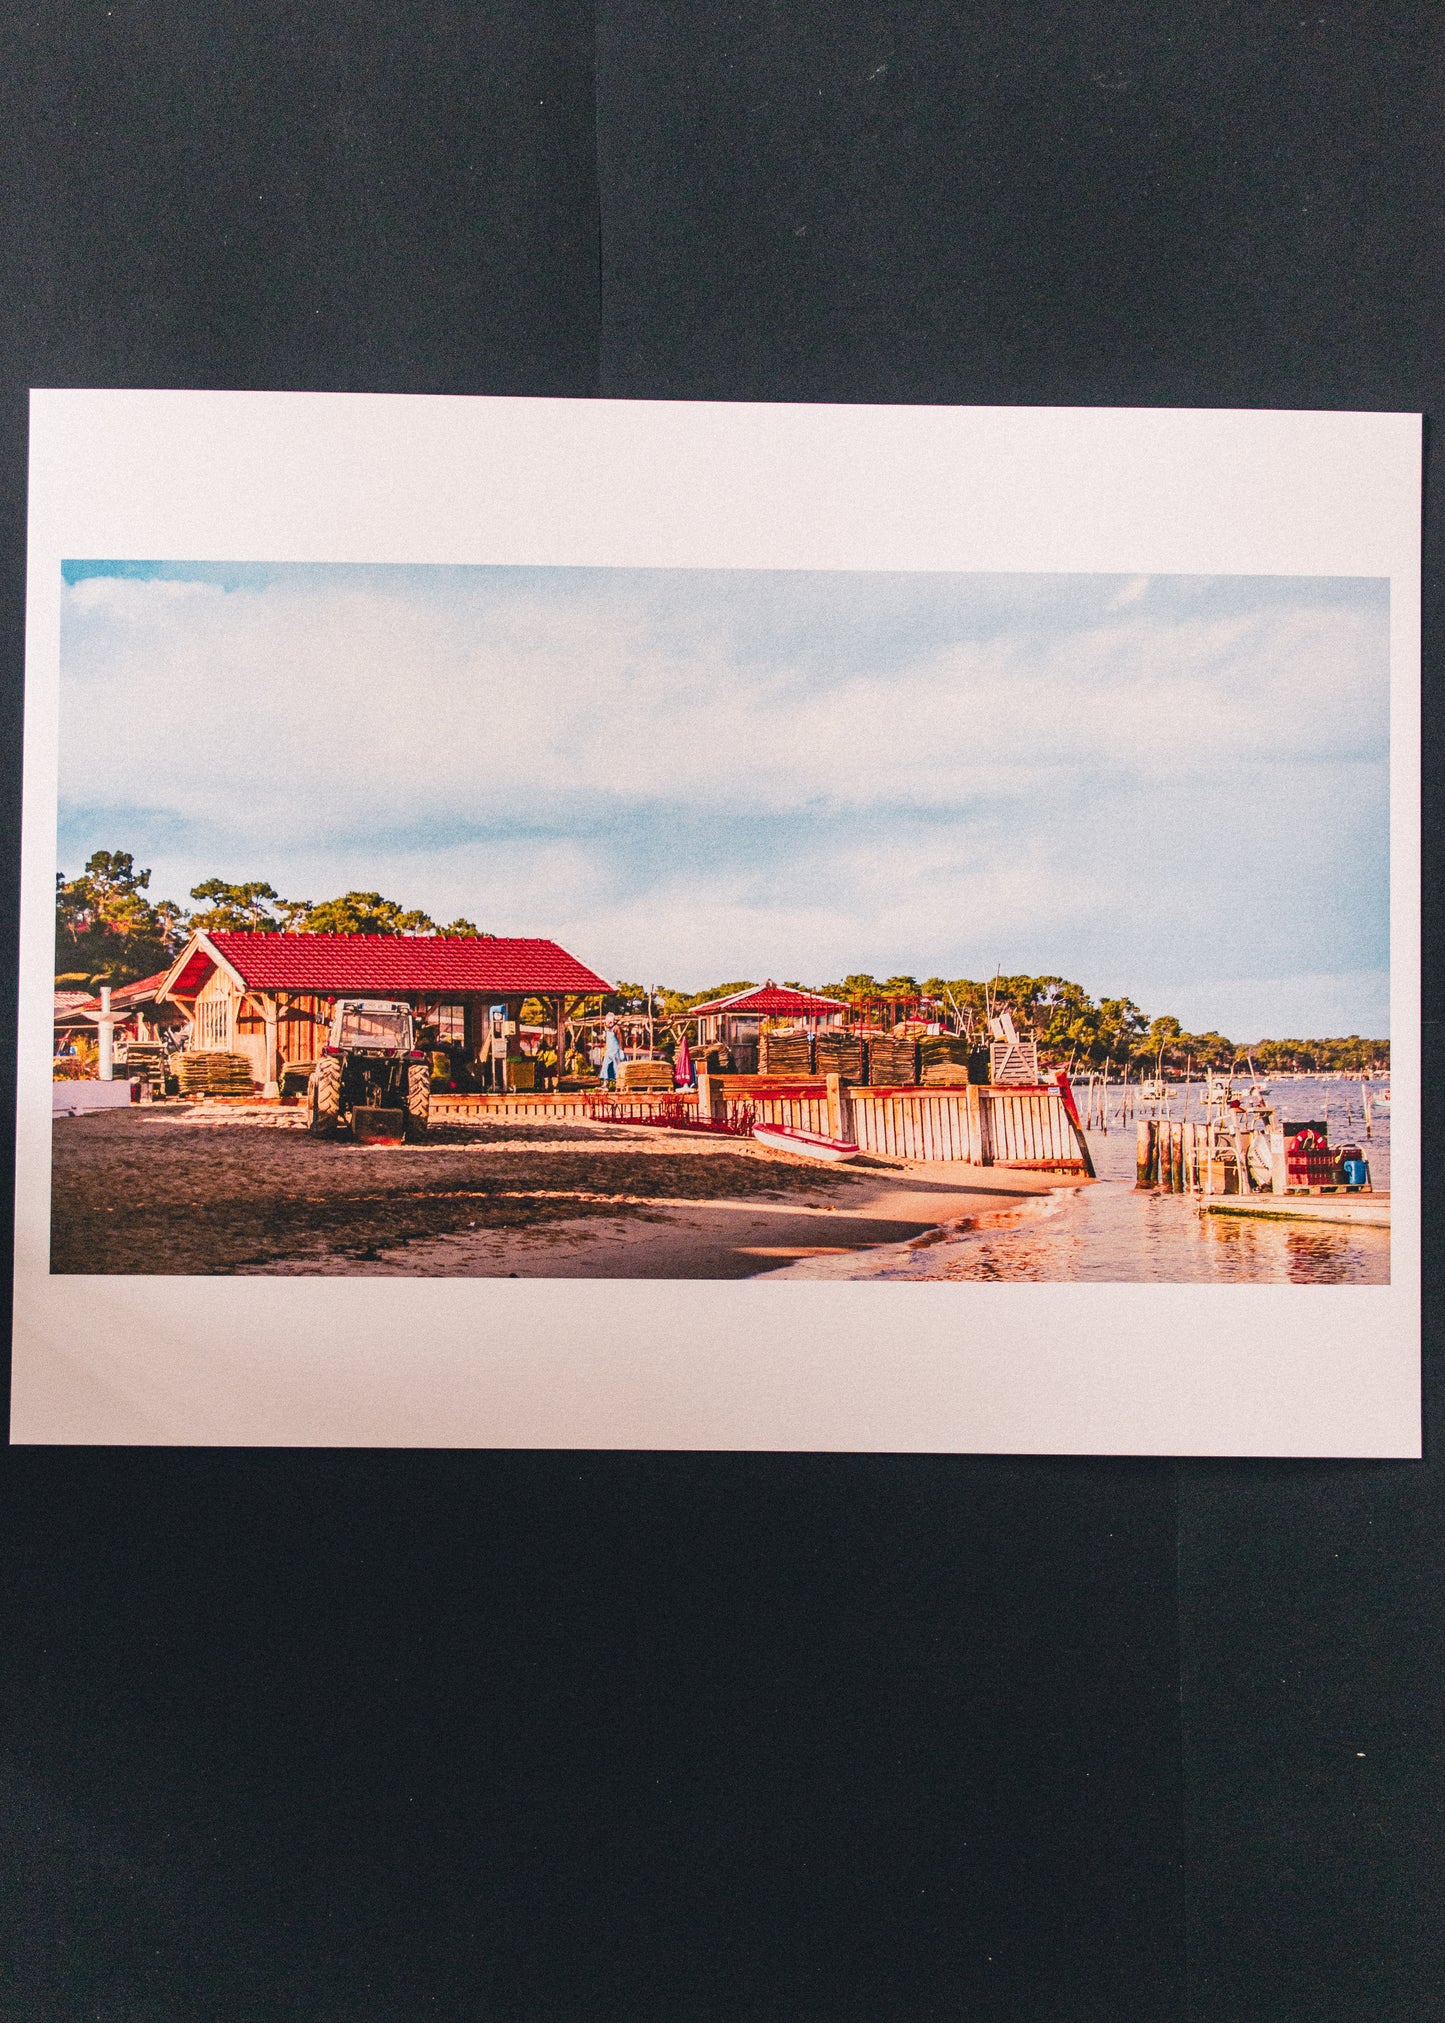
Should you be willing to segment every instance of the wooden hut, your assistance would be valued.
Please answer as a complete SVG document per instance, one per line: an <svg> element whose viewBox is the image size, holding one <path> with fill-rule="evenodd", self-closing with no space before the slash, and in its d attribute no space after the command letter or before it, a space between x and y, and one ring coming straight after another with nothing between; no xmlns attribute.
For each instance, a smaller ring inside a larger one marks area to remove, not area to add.
<svg viewBox="0 0 1445 2023"><path fill-rule="evenodd" d="M756 1045L764 1020L778 1020L813 1031L818 1027L843 1024L850 1010L849 1004L814 993L777 984L770 979L765 984L691 1007L685 1016L699 1021L699 1043L705 1045L724 1042L730 1046Z"/></svg>
<svg viewBox="0 0 1445 2023"><path fill-rule="evenodd" d="M110 1003L116 1042L123 1045L129 1042L152 1043L160 1039L162 1032L179 1023L183 1014L177 1006L160 1004L157 999L169 972L159 972L137 981L113 988ZM102 1000L96 992L57 990L54 995L55 1046L57 1053L64 1039L94 1038L102 1012Z"/></svg>
<svg viewBox="0 0 1445 2023"><path fill-rule="evenodd" d="M321 1051L338 997L370 997L408 1003L437 1030L439 1037L475 1060L482 1051L490 1008L502 1004L515 1031L527 997L546 1003L561 1043L570 1009L576 1001L611 989L604 980L550 939L216 931L194 933L161 983L158 999L180 1005L192 1022L191 1048L195 1051L240 1054L250 1061L254 1080L274 1096L286 1063L314 1060Z"/></svg>

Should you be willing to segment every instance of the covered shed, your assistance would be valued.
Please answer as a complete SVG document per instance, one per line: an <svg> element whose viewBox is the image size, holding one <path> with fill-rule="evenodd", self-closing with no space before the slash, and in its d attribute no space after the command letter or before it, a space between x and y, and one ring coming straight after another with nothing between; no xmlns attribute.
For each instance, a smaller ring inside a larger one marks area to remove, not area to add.
<svg viewBox="0 0 1445 2023"><path fill-rule="evenodd" d="M550 939L215 931L195 931L162 981L158 998L180 1005L192 1022L192 1050L241 1054L251 1061L253 1078L274 1095L285 1063L314 1060L324 1044L335 1001L342 997L373 997L408 1003L435 1028L442 1042L463 1048L468 1060L477 1059L491 1007L502 1006L515 1030L525 998L537 998L549 1007L562 1052L567 1017L576 1000L607 992L611 985Z"/></svg>
<svg viewBox="0 0 1445 2023"><path fill-rule="evenodd" d="M757 1042L764 1020L777 1020L809 1029L842 1024L851 1008L845 1002L788 986L779 986L770 980L761 985L690 1007L685 1017L698 1019L700 1044L713 1044L721 1041L733 1046Z"/></svg>
<svg viewBox="0 0 1445 2023"><path fill-rule="evenodd" d="M183 1014L177 1006L159 1004L159 994L169 972L157 972L145 978L111 989L109 1010L113 1017L116 1040L123 1044L132 1041L151 1043L159 1039L163 1031L179 1022ZM57 1053L63 1040L81 1037L94 1038L105 1007L99 993L57 990L54 995L55 1044Z"/></svg>

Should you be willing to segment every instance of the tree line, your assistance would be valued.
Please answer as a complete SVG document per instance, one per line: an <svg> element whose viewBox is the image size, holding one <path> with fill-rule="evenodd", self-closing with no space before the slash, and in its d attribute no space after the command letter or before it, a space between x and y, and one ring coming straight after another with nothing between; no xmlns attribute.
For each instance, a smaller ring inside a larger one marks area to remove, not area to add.
<svg viewBox="0 0 1445 2023"><path fill-rule="evenodd" d="M1037 1040L1044 1062L1082 1069L1137 1073L1193 1069L1281 1071L1356 1073L1389 1068L1389 1041L1358 1036L1265 1040L1246 1048L1216 1031L1189 1033L1173 1015L1151 1017L1127 997L1094 999L1082 986L1060 976L1000 975L986 980L895 975L882 979L855 972L838 981L812 984L792 978L786 985L847 1002L858 1009L915 1003L922 1015L932 1014L979 1046L987 1042L989 1017L1009 1009L1019 1029ZM651 1003L661 1014L677 1016L691 1007L753 987L753 980L739 979L688 995L659 987L651 993ZM643 986L618 983L618 1009L645 1010L649 995Z"/></svg>
<svg viewBox="0 0 1445 2023"><path fill-rule="evenodd" d="M1389 1067L1389 1041L1362 1037L1267 1039L1246 1049L1217 1032L1190 1033L1171 1015L1151 1017L1125 996L1095 999L1079 985L1059 976L1000 975L985 980L855 973L821 985L790 979L787 984L861 1007L912 1002L980 1045L986 1040L988 1017L1008 1008L1020 1029L1036 1037L1045 1062L1120 1073L1215 1068L1357 1073ZM210 877L191 889L192 909L149 897L150 870L136 868L131 852L96 851L76 878L57 875L56 986L88 989L131 982L167 968L192 931L403 933L481 937L477 924L462 917L442 925L375 892L350 891L321 903L284 899L264 880L233 883ZM755 980L742 977L691 993L621 981L594 1009L677 1017L696 1005L753 987Z"/></svg>
<svg viewBox="0 0 1445 2023"><path fill-rule="evenodd" d="M351 891L320 903L282 898L269 883L257 880L234 884L214 877L191 889L192 909L149 897L150 869L137 869L131 852L96 851L76 878L57 873L56 985L94 989L103 983L118 986L166 969L193 930L439 934L478 939L483 932L474 922L460 918L441 926L422 910L405 908L375 892Z"/></svg>

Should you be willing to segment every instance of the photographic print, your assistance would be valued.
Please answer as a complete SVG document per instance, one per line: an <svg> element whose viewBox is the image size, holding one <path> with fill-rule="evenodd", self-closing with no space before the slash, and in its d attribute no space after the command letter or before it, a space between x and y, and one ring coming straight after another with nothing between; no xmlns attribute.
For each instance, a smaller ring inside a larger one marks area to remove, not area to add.
<svg viewBox="0 0 1445 2023"><path fill-rule="evenodd" d="M314 566L70 559L63 565L51 1263L55 1272L1118 1281L1369 1284L1389 1277L1389 583L1376 579Z"/></svg>
<svg viewBox="0 0 1445 2023"><path fill-rule="evenodd" d="M352 396L74 393L33 396L12 1434L19 1441L1408 1455L1419 1450L1418 417L1109 410L856 409Z"/></svg>

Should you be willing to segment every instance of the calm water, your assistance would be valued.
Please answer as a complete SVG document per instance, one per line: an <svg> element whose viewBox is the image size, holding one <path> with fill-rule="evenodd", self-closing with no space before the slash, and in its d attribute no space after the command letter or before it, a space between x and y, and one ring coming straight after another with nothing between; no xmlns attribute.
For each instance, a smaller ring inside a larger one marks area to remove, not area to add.
<svg viewBox="0 0 1445 2023"><path fill-rule="evenodd" d="M1137 1191L1135 1184L1136 1137L1133 1121L1120 1125L1118 1097L1110 1097L1108 1132L1093 1128L1087 1133L1100 1180L1097 1185L1059 1193L1006 1227L979 1231L920 1250L878 1253L867 1276L957 1280L1229 1283L1386 1283L1390 1272L1390 1231L1200 1216L1191 1197ZM1365 1140L1359 1084L1320 1078L1274 1082L1270 1096L1290 1122L1323 1121L1327 1102L1331 1144L1359 1142L1369 1161L1376 1191L1390 1187L1389 1107L1375 1108L1372 1139ZM1185 1116L1182 1087L1174 1093L1173 1116ZM1196 1092L1187 1117L1200 1122L1204 1114ZM1088 1091L1077 1091L1082 1112Z"/></svg>

